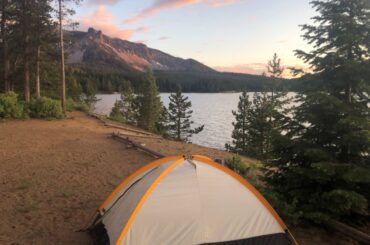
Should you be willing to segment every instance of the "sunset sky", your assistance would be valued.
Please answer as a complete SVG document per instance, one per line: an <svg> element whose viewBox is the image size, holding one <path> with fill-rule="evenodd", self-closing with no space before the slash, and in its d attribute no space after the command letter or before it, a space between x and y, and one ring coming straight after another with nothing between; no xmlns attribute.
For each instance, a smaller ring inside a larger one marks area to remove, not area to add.
<svg viewBox="0 0 370 245"><path fill-rule="evenodd" d="M302 62L294 56L293 50L298 48L308 50L309 46L300 38L302 33L298 25L311 22L310 18L315 14L309 5L309 0L85 0L77 9L75 18L80 24L79 29L86 31L90 26L103 31L107 35L132 41L144 43L148 46L182 58L193 58L207 65L220 70L259 74L265 69L265 65L276 51L281 58L284 66L303 66Z"/></svg>

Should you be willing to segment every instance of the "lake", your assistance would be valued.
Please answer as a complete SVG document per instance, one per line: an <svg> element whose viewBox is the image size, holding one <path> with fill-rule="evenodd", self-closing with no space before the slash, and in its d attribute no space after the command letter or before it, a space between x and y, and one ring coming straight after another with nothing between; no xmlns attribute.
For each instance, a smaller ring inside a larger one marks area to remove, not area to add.
<svg viewBox="0 0 370 245"><path fill-rule="evenodd" d="M191 141L196 144L219 149L225 149L225 143L230 143L232 139L231 136L233 128L232 123L235 120L232 114L232 110L236 110L240 94L241 93L184 93L184 95L188 97L192 103L192 111L193 109L192 120L195 122L193 126L205 125L204 130L198 134L192 136ZM96 96L101 100L95 105L95 113L108 115L116 100L120 99L120 94L101 94ZM168 106L170 93L161 93L160 95L164 105ZM250 93L250 99L254 94Z"/></svg>

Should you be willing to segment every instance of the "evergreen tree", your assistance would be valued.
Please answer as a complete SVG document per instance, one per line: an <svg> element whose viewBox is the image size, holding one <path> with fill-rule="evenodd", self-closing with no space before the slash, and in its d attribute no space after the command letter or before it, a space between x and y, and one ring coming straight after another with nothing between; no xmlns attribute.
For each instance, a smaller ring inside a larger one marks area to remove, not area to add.
<svg viewBox="0 0 370 245"><path fill-rule="evenodd" d="M113 107L112 108L110 113L109 118L115 121L121 122L125 122L125 120L123 116L123 111L122 98L121 96L121 100L116 100Z"/></svg>
<svg viewBox="0 0 370 245"><path fill-rule="evenodd" d="M83 92L81 85L74 77L69 77L68 82L68 93L71 98L75 101L80 101L82 92Z"/></svg>
<svg viewBox="0 0 370 245"><path fill-rule="evenodd" d="M236 153L258 158L262 160L266 160L272 157L272 145L274 138L279 136L282 133L283 127L287 122L288 109L287 105L290 101L285 92L277 90L278 85L274 84L271 87L271 92L263 91L254 93L252 101L246 101L250 99L243 94L239 103L245 103L245 111L239 109L239 113L233 112L233 113L236 118L236 123L234 123L234 131L232 136L234 140L232 145L227 145L227 149ZM272 60L268 62L268 71L276 84L279 82L283 69L281 66L281 61L275 52ZM245 129L241 131L243 124ZM241 140L237 138L241 136Z"/></svg>
<svg viewBox="0 0 370 245"><path fill-rule="evenodd" d="M281 65L281 60L275 52L272 59L268 63L267 70L271 77L274 78L281 78L283 73L284 69Z"/></svg>
<svg viewBox="0 0 370 245"><path fill-rule="evenodd" d="M169 119L168 132L170 137L180 141L188 142L190 137L194 134L198 134L204 129L204 125L192 129L191 126L194 122L191 119L192 112L191 108L192 104L187 97L183 95L179 87L175 94L171 94L169 98L170 101L168 111L168 121Z"/></svg>
<svg viewBox="0 0 370 245"><path fill-rule="evenodd" d="M169 114L167 109L163 104L161 101L161 112L158 120L156 123L156 131L160 134L165 137L169 137L169 131L168 133L169 127Z"/></svg>
<svg viewBox="0 0 370 245"><path fill-rule="evenodd" d="M4 83L4 92L7 92L11 90L10 79L9 75L10 71L9 43L10 39L9 37L9 33L12 28L11 14L10 12L12 8L13 4L8 0L2 0L0 1L1 5L1 20L0 24L1 32L1 50L2 56L1 54L2 62L1 64L2 68L2 74L1 78L3 79Z"/></svg>
<svg viewBox="0 0 370 245"><path fill-rule="evenodd" d="M54 30L55 26L53 21L52 16L53 9L50 3L50 0L35 0L32 5L33 9L33 15L32 19L33 25L32 44L32 48L35 58L35 78L36 82L35 83L36 97L40 98L41 94L41 61L43 57L45 60L45 53L53 49L52 45L56 43L56 36Z"/></svg>
<svg viewBox="0 0 370 245"><path fill-rule="evenodd" d="M120 98L121 99L116 101L114 106L110 114L110 117L115 120L127 123L134 125L137 125L139 115L138 110L138 100L136 96L133 92L131 88L131 87L128 86L125 91L121 94Z"/></svg>
<svg viewBox="0 0 370 245"><path fill-rule="evenodd" d="M249 115L251 108L251 103L248 95L246 91L243 91L241 96L239 96L238 109L237 111L231 111L235 118L235 122L233 124L234 129L232 133L232 144L225 144L226 149L232 152L241 154L242 155L248 155L250 152L250 145L251 139L249 131L251 123L249 119Z"/></svg>
<svg viewBox="0 0 370 245"><path fill-rule="evenodd" d="M264 92L254 92L253 98L250 109L249 109L247 114L249 123L250 123L248 131L249 137L250 139L248 147L248 155L260 159L266 159L271 150L271 146L273 126L272 117L273 112L274 108L272 102L272 98L267 92L263 91Z"/></svg>
<svg viewBox="0 0 370 245"><path fill-rule="evenodd" d="M88 105L88 106L91 111L91 109L93 110L95 105L98 100L99 102L99 100L96 96L97 89L96 88L94 84L91 80L88 80L86 84L85 85L84 93L82 97L83 98L83 102Z"/></svg>
<svg viewBox="0 0 370 245"><path fill-rule="evenodd" d="M138 126L150 131L156 131L156 124L160 118L162 107L161 101L159 95L158 90L155 79L152 73L148 73L143 83L141 88L141 92L138 96L138 106L139 110Z"/></svg>
<svg viewBox="0 0 370 245"><path fill-rule="evenodd" d="M314 44L314 49L308 53L300 50L296 51L297 55L309 63L323 82L319 92L302 93L297 99L300 105L295 109L293 120L284 128L285 134L276 139L274 146L274 153L279 157L269 163L271 168L266 174L266 180L272 190L288 204L293 204L293 209L298 216L316 222L325 222L331 219L350 221L358 221L359 217L367 215L370 185L369 149L370 145L370 125L368 103L368 95L369 77L364 76L370 55L370 6L367 0L330 0L326 1L311 1L312 6L320 13L314 19L315 25L303 25L304 37L308 42Z"/></svg>

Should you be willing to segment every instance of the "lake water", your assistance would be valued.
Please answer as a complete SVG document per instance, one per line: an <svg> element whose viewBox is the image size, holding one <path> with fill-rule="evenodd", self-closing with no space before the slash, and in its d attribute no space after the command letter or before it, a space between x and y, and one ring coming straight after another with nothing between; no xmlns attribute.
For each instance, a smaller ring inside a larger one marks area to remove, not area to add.
<svg viewBox="0 0 370 245"><path fill-rule="evenodd" d="M192 120L195 122L193 126L205 125L204 130L198 134L192 136L191 141L193 143L213 148L224 149L226 143L230 143L232 139L231 136L233 128L232 123L234 121L234 117L232 114L232 110L236 110L239 99L240 93L184 93L185 97L187 95L192 103L192 111L193 109ZM95 112L99 114L109 115L110 112L116 100L120 100L120 94L101 94L96 96L101 100L95 105ZM168 106L170 93L161 93L160 95L164 105ZM289 93L288 96L294 96L294 93ZM250 93L250 97L251 99L254 93Z"/></svg>
<svg viewBox="0 0 370 245"><path fill-rule="evenodd" d="M195 122L193 126L205 125L204 130L198 134L192 136L191 141L193 143L213 148L224 149L225 143L231 142L231 134L233 129L232 122L235 120L232 114L232 110L236 110L240 93L184 93L184 95L189 97L189 99L192 103L192 111L193 109L192 120ZM97 96L99 100L95 106L95 113L109 115L110 112L116 100L120 99L120 94L99 94ZM160 93L163 104L167 106L169 102L169 93Z"/></svg>

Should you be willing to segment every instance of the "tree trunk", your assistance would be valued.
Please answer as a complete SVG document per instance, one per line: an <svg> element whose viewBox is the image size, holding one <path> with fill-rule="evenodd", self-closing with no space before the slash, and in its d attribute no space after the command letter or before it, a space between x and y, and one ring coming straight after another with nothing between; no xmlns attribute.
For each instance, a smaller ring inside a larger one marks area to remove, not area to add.
<svg viewBox="0 0 370 245"><path fill-rule="evenodd" d="M3 44L3 70L4 89L6 93L10 90L9 75L10 64L8 54L7 32L6 29L7 15L6 10L8 2L8 0L3 0L2 3L1 9L2 13L1 24L1 33Z"/></svg>
<svg viewBox="0 0 370 245"><path fill-rule="evenodd" d="M59 0L59 24L60 44L60 66L61 71L60 69L61 89L62 89L61 94L62 106L64 114L65 116L66 112L66 93L65 76L64 49L63 30L63 22L62 24L63 19L62 4L62 0Z"/></svg>
<svg viewBox="0 0 370 245"><path fill-rule="evenodd" d="M347 102L350 103L352 102L352 89L351 82L348 82L348 83L347 87L345 91L346 97Z"/></svg>
<svg viewBox="0 0 370 245"><path fill-rule="evenodd" d="M177 140L181 141L181 121L180 116L178 113L177 126Z"/></svg>
<svg viewBox="0 0 370 245"><path fill-rule="evenodd" d="M30 100L30 82L29 84L30 78L29 61L28 57L25 57L24 66L24 97L26 102L28 103ZM25 49L27 50L26 53L28 50L28 48Z"/></svg>
<svg viewBox="0 0 370 245"><path fill-rule="evenodd" d="M40 88L40 55L41 51L40 53L41 46L39 44L37 48L36 66L36 96L38 99L41 95Z"/></svg>
<svg viewBox="0 0 370 245"><path fill-rule="evenodd" d="M29 84L30 78L30 67L29 54L30 36L28 30L29 26L27 25L31 24L29 22L28 13L24 11L29 7L26 0L24 0L23 3L24 10L22 24L23 25L24 45L24 58L23 56L24 62L24 98L27 104L30 100L30 82Z"/></svg>

